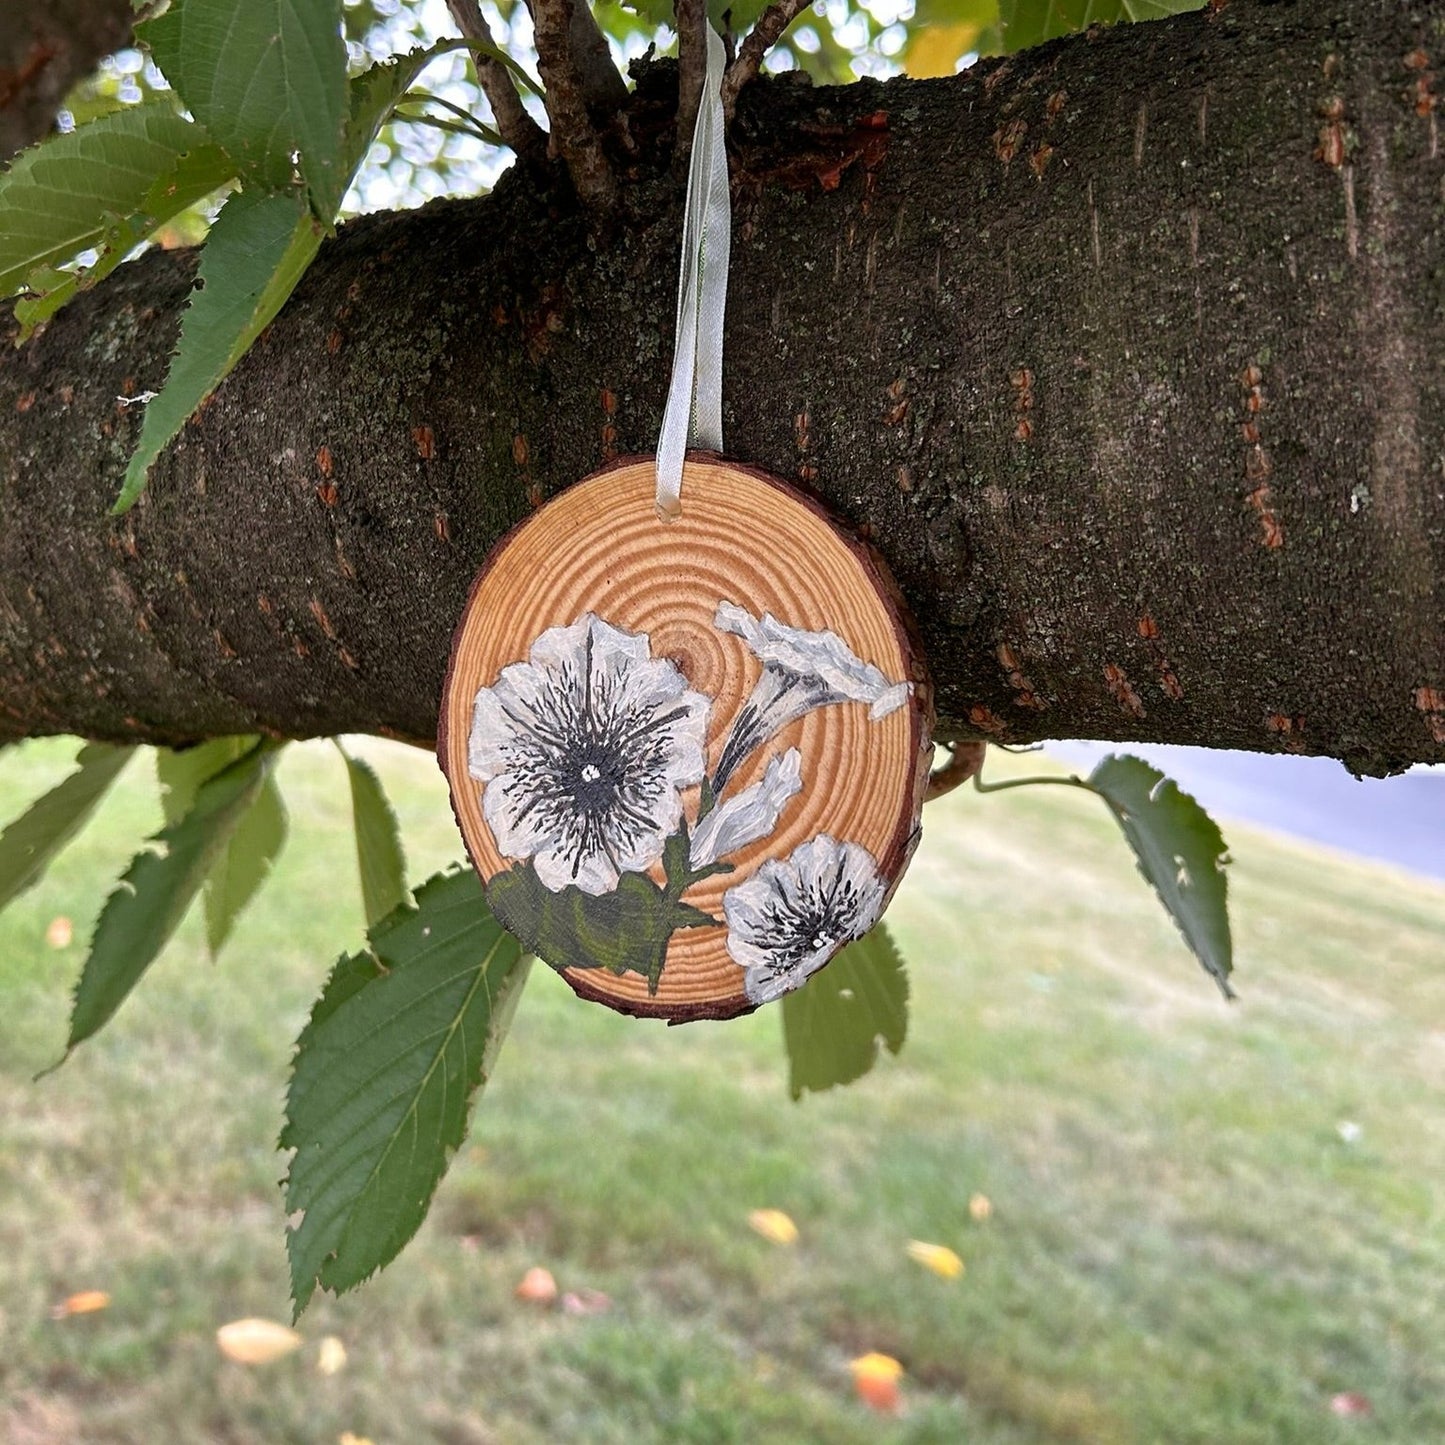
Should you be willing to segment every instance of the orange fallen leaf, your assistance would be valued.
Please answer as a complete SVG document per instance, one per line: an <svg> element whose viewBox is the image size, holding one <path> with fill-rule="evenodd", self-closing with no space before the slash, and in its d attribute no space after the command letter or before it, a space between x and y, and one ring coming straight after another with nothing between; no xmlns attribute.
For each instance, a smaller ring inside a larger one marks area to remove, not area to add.
<svg viewBox="0 0 1445 1445"><path fill-rule="evenodd" d="M76 1315L92 1313L106 1309L112 1300L109 1294L99 1290L88 1290L73 1294L54 1307L52 1317L58 1319Z"/></svg>
<svg viewBox="0 0 1445 1445"><path fill-rule="evenodd" d="M45 935L45 940L48 946L58 950L68 947L72 941L73 935L73 926L71 920L64 916L56 916L48 925Z"/></svg>
<svg viewBox="0 0 1445 1445"><path fill-rule="evenodd" d="M542 1267L531 1267L525 1274L514 1291L516 1298L532 1303L549 1305L557 1301L558 1289L554 1278L550 1271Z"/></svg>
<svg viewBox="0 0 1445 1445"><path fill-rule="evenodd" d="M862 1402L876 1411L887 1413L897 1412L901 1404L899 1382L904 1372L902 1364L892 1357L876 1352L871 1352L850 1362L856 1393Z"/></svg>
<svg viewBox="0 0 1445 1445"><path fill-rule="evenodd" d="M250 1366L270 1363L292 1352L302 1344L302 1337L295 1331L280 1323L260 1318L243 1318L220 1327L216 1333L217 1346L224 1357L236 1363Z"/></svg>
<svg viewBox="0 0 1445 1445"><path fill-rule="evenodd" d="M324 1376L334 1375L345 1367L347 1360L347 1352L341 1339L335 1336L327 1336L320 1342L316 1365L317 1372Z"/></svg>
<svg viewBox="0 0 1445 1445"><path fill-rule="evenodd" d="M964 1273L964 1263L957 1253L947 1246L912 1240L907 1244L907 1254L913 1260L944 1279L956 1279Z"/></svg>
<svg viewBox="0 0 1445 1445"><path fill-rule="evenodd" d="M969 1212L972 1219L977 1222L982 1222L990 1218L992 1211L992 1205L989 1197L981 1193L974 1193L969 1200Z"/></svg>
<svg viewBox="0 0 1445 1445"><path fill-rule="evenodd" d="M793 1220L781 1210L767 1208L751 1210L747 1218L751 1228L764 1238L777 1245L792 1245L798 1241L799 1232Z"/></svg>

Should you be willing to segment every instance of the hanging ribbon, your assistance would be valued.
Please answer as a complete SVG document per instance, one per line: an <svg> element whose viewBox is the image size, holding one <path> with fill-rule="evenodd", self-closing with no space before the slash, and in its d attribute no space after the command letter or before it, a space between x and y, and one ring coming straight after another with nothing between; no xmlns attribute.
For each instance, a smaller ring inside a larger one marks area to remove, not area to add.
<svg viewBox="0 0 1445 1445"><path fill-rule="evenodd" d="M679 515L684 456L689 445L719 452L723 447L721 404L723 338L730 245L730 200L721 93L726 57L724 45L709 23L706 30L707 65L690 158L680 273L675 349L670 388L658 445L656 503L660 515L670 519Z"/></svg>

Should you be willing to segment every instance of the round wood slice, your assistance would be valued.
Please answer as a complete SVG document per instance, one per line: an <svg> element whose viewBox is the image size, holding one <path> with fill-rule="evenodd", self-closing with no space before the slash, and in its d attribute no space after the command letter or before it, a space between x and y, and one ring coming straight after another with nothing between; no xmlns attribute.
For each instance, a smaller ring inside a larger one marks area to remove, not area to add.
<svg viewBox="0 0 1445 1445"><path fill-rule="evenodd" d="M882 911L915 848L931 759L932 689L897 590L877 554L794 488L754 469L695 452L685 465L680 518L658 518L654 458L625 459L557 496L500 541L476 579L455 635L439 725L438 752L466 847L498 916L582 995L624 1012L676 1021L737 1016L801 981Z"/></svg>

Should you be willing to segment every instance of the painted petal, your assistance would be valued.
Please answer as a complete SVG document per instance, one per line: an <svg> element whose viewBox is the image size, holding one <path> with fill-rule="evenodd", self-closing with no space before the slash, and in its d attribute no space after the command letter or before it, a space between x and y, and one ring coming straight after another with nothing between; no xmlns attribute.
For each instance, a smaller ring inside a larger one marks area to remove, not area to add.
<svg viewBox="0 0 1445 1445"><path fill-rule="evenodd" d="M791 749L769 761L762 780L715 807L699 824L691 839L690 865L695 871L772 833L785 804L801 790L801 755L797 749Z"/></svg>
<svg viewBox="0 0 1445 1445"><path fill-rule="evenodd" d="M533 801L530 789L515 772L503 774L490 782L483 793L483 816L492 833L499 852L511 858L528 858L543 847L557 842L556 829L548 825L548 812L528 805Z"/></svg>
<svg viewBox="0 0 1445 1445"><path fill-rule="evenodd" d="M583 892L595 897L614 891L619 880L619 874L606 853L600 850L584 854L579 862L573 852L565 852L560 844L538 852L532 859L539 880L552 892L559 892L570 885L575 885Z"/></svg>
<svg viewBox="0 0 1445 1445"><path fill-rule="evenodd" d="M769 859L751 877L727 890L722 901L728 926L727 950L734 960L743 967L765 967L774 955L769 934L770 916L782 894L777 881L787 870L786 863Z"/></svg>
<svg viewBox="0 0 1445 1445"><path fill-rule="evenodd" d="M634 812L643 814L651 827L644 833L618 828L619 818L610 819L605 827L608 853L623 872L642 872L661 859L667 838L678 829L682 819L682 802L677 790L668 786L645 798L628 792L623 798L633 807Z"/></svg>
<svg viewBox="0 0 1445 1445"><path fill-rule="evenodd" d="M889 687L873 701L869 713L870 721L877 721L887 716L906 703L913 691L913 684L906 682Z"/></svg>

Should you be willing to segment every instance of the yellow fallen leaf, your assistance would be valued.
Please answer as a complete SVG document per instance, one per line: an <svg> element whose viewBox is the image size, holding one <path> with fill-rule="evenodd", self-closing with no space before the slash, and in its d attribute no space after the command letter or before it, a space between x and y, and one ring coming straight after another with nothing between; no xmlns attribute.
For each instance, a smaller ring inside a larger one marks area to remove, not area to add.
<svg viewBox="0 0 1445 1445"><path fill-rule="evenodd" d="M910 1258L944 1279L956 1279L964 1273L964 1263L957 1253L946 1246L913 1240L907 1244L907 1252Z"/></svg>
<svg viewBox="0 0 1445 1445"><path fill-rule="evenodd" d="M319 1346L316 1366L317 1372L325 1376L331 1376L343 1369L347 1361L347 1352L341 1339L335 1336L328 1336L323 1338Z"/></svg>
<svg viewBox="0 0 1445 1445"><path fill-rule="evenodd" d="M344 1431L338 1438L338 1445L374 1445L373 1441L368 1437L357 1435L349 1431Z"/></svg>
<svg viewBox="0 0 1445 1445"><path fill-rule="evenodd" d="M891 1413L897 1410L901 1403L899 1383L904 1371L900 1362L892 1357L876 1352L871 1352L850 1362L856 1392L861 1401L874 1410Z"/></svg>
<svg viewBox="0 0 1445 1445"><path fill-rule="evenodd" d="M216 1337L218 1348L225 1358L242 1365L258 1365L270 1363L297 1349L302 1343L302 1338L297 1332L278 1322L257 1318L245 1318L226 1324L218 1329Z"/></svg>
<svg viewBox="0 0 1445 1445"><path fill-rule="evenodd" d="M92 1313L106 1309L112 1300L109 1294L99 1290L89 1290L72 1294L53 1309L52 1314L57 1319L75 1315Z"/></svg>
<svg viewBox="0 0 1445 1445"><path fill-rule="evenodd" d="M69 946L73 937L73 926L71 920L64 916L56 916L48 925L45 935L45 942L53 949L63 949Z"/></svg>
<svg viewBox="0 0 1445 1445"><path fill-rule="evenodd" d="M550 1305L556 1301L559 1292L554 1278L550 1271L542 1267L533 1267L526 1272L514 1291L516 1298L532 1303Z"/></svg>
<svg viewBox="0 0 1445 1445"><path fill-rule="evenodd" d="M969 1200L969 1212L972 1219L977 1222L986 1221L992 1214L992 1205L990 1199L982 1193L974 1193Z"/></svg>
<svg viewBox="0 0 1445 1445"><path fill-rule="evenodd" d="M769 1209L754 1209L748 1216L748 1222L752 1229L764 1238L777 1245L792 1245L798 1240L799 1234L797 1227L791 1218L781 1210Z"/></svg>

